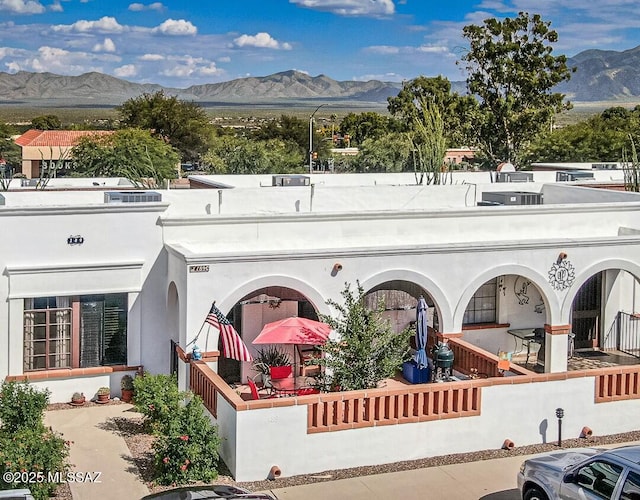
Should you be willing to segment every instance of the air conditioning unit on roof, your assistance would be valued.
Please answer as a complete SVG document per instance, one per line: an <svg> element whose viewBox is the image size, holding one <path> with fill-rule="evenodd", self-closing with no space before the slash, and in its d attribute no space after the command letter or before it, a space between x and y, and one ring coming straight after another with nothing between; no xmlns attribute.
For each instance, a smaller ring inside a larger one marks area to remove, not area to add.
<svg viewBox="0 0 640 500"><path fill-rule="evenodd" d="M497 192L482 192L482 201L477 203L480 206L513 205L538 205L543 203L542 193L513 191L501 191Z"/></svg>
<svg viewBox="0 0 640 500"><path fill-rule="evenodd" d="M159 192L151 191L135 191L106 191L104 194L104 202L112 204L115 203L141 203L146 202L148 203L161 202L163 198Z"/></svg>
<svg viewBox="0 0 640 500"><path fill-rule="evenodd" d="M533 182L533 172L498 172L497 175L496 182Z"/></svg>
<svg viewBox="0 0 640 500"><path fill-rule="evenodd" d="M573 181L589 179L594 179L594 173L590 171L556 171L556 182Z"/></svg>

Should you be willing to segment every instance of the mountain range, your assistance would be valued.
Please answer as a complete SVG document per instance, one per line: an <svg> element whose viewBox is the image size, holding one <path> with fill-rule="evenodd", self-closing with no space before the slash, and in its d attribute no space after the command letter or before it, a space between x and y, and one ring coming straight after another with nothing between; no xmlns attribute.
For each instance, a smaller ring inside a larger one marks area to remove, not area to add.
<svg viewBox="0 0 640 500"><path fill-rule="evenodd" d="M337 81L325 75L312 76L296 71L286 71L263 77L247 77L219 83L196 85L183 89L165 87L155 84L138 84L100 73L93 72L75 76L65 76L48 73L34 73L21 71L13 74L0 72L0 103L5 104L62 101L72 102L78 105L103 104L117 105L128 99L145 93L163 90L168 94L204 104L226 104L276 103L286 101L311 101L315 100L358 103L386 104L387 97L396 96L402 84L375 80L367 81ZM557 90L564 93L569 100L579 102L640 100L640 46L633 49L622 51L587 50L569 59L568 64L576 69L569 82L565 82L558 86ZM461 93L465 91L465 82L452 82L453 90Z"/></svg>

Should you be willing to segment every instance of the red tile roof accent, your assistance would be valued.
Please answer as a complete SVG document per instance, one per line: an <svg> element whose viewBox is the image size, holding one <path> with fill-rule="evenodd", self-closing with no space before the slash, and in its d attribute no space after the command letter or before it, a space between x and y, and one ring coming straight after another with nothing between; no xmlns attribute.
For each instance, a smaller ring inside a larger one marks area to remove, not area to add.
<svg viewBox="0 0 640 500"><path fill-rule="evenodd" d="M105 135L112 134L112 131L96 130L50 130L44 131L31 129L15 140L16 144L23 146L75 146L82 137L96 135Z"/></svg>

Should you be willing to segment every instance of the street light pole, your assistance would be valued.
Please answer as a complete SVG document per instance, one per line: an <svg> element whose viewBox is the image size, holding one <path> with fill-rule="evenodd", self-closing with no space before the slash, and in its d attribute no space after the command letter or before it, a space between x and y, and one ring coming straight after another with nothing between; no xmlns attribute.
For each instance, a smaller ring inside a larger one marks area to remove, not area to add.
<svg viewBox="0 0 640 500"><path fill-rule="evenodd" d="M313 173L313 119L318 110L322 107L327 105L326 103L318 106L310 116L309 121L309 174Z"/></svg>

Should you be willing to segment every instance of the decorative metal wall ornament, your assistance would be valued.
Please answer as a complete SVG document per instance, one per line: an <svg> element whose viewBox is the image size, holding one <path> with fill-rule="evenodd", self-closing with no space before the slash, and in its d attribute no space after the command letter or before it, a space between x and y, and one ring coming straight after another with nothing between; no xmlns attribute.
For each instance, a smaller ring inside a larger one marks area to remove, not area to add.
<svg viewBox="0 0 640 500"><path fill-rule="evenodd" d="M549 271L549 282L554 289L560 291L565 289L571 286L575 279L575 269L569 260L560 260L552 265Z"/></svg>
<svg viewBox="0 0 640 500"><path fill-rule="evenodd" d="M529 280L520 281L520 276L515 279L514 285L514 293L518 301L519 305L524 305L529 303L530 297L527 295L529 286L531 285L531 281Z"/></svg>

